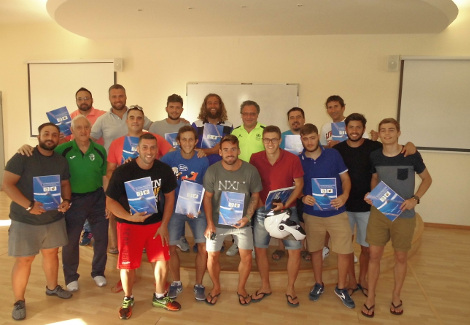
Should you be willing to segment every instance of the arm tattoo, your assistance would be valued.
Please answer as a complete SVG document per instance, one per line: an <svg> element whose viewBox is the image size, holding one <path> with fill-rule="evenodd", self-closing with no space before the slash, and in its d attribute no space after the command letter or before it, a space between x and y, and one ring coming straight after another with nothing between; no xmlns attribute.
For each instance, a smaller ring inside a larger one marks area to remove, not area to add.
<svg viewBox="0 0 470 325"><path fill-rule="evenodd" d="M247 212L246 215L250 220L254 214L255 213L258 202L258 197L251 196L249 204L247 208Z"/></svg>

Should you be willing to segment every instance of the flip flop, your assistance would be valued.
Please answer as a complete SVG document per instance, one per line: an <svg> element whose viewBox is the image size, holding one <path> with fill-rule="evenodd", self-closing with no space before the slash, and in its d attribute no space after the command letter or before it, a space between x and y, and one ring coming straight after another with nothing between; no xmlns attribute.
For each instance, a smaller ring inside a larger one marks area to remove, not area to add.
<svg viewBox="0 0 470 325"><path fill-rule="evenodd" d="M397 306L395 305L394 304L392 300L391 305L393 308L394 309L393 311L391 307L390 309L390 313L394 315L402 315L403 313L403 308L401 311L397 311L395 310L402 307L402 300L400 300L400 302Z"/></svg>
<svg viewBox="0 0 470 325"><path fill-rule="evenodd" d="M348 288L347 290L349 295L352 296L353 294L361 289L359 285L359 283L356 288Z"/></svg>
<svg viewBox="0 0 470 325"><path fill-rule="evenodd" d="M358 287L361 291L365 297L368 297L368 288L363 287L359 284L357 284Z"/></svg>
<svg viewBox="0 0 470 325"><path fill-rule="evenodd" d="M290 302L289 299L290 298L293 302L296 298L297 300L297 295L296 297L292 297L291 295L286 294L285 297L286 295L287 304L291 307L298 307L300 303L299 302L295 303Z"/></svg>
<svg viewBox="0 0 470 325"><path fill-rule="evenodd" d="M248 298L250 298L252 297L248 294L245 296L242 295L237 292L238 297L239 301L239 304L243 306L246 306L250 304L252 300L251 298L250 301L247 301ZM244 302L242 302L241 298L245 299L244 300Z"/></svg>
<svg viewBox="0 0 470 325"><path fill-rule="evenodd" d="M311 260L311 255L307 250L303 250L302 252L301 250L301 256L305 261L310 262Z"/></svg>
<svg viewBox="0 0 470 325"><path fill-rule="evenodd" d="M275 261L278 261L279 260L285 255L285 251L283 250L275 250L272 255L272 259Z"/></svg>
<svg viewBox="0 0 470 325"><path fill-rule="evenodd" d="M220 293L213 296L209 293L207 298L206 296L205 302L210 305L213 306L217 303L218 299L218 298L220 295ZM210 300L207 299L210 298ZM215 303L214 301L215 298Z"/></svg>
<svg viewBox="0 0 470 325"><path fill-rule="evenodd" d="M373 318L375 313L375 305L373 305L369 307L364 303L364 305L363 305L365 309L369 312L372 310L372 313L370 314L366 313L362 310L361 309L361 314L366 317L371 318Z"/></svg>
<svg viewBox="0 0 470 325"><path fill-rule="evenodd" d="M253 298L253 295L251 301L252 302L256 303L261 301L262 300L266 297L271 295L272 293L273 292L269 293L261 292L256 291L255 295L257 296L262 295L260 298Z"/></svg>

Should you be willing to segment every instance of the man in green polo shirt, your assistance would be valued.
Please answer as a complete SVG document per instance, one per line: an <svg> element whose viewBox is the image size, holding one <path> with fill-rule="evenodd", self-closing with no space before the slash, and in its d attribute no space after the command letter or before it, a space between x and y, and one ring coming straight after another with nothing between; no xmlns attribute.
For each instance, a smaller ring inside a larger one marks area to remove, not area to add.
<svg viewBox="0 0 470 325"><path fill-rule="evenodd" d="M235 128L232 132L233 135L237 136L241 153L238 158L249 163L251 154L265 150L262 140L262 134L265 126L258 122L258 118L260 111L260 106L255 101L247 100L241 104L240 111L243 124Z"/></svg>
<svg viewBox="0 0 470 325"><path fill-rule="evenodd" d="M103 185L107 186L105 177L106 173L107 161L106 151L104 147L90 140L91 124L84 115L79 115L72 120L71 129L75 140L59 145L55 151L65 157L69 165L72 194L72 205L65 215L67 232L69 240L69 244L63 247L62 254L64 276L68 291L77 291L79 287L78 282L79 275L77 271L79 263L79 239L85 220L88 220L95 240L91 275L97 286L102 287L107 283L104 273L107 260L108 228L108 222L105 212L105 195L103 189Z"/></svg>

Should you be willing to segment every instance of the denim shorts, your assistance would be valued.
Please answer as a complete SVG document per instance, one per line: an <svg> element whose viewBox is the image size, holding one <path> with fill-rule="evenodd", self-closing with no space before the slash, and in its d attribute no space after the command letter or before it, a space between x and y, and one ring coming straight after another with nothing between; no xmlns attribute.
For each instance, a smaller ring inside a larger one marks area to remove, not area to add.
<svg viewBox="0 0 470 325"><path fill-rule="evenodd" d="M207 227L207 223L205 214L201 211L197 218L190 218L183 214L175 213L172 215L168 225L168 228L170 240L170 245L176 245L181 237L185 234L185 222L188 222L194 238L194 243L202 243L206 241L204 234Z"/></svg>
<svg viewBox="0 0 470 325"><path fill-rule="evenodd" d="M367 226L368 224L370 212L353 212L347 211L348 216L351 229L354 235L354 229L356 224L356 242L360 245L364 247L369 247L369 245L366 241Z"/></svg>
<svg viewBox="0 0 470 325"><path fill-rule="evenodd" d="M227 236L231 235L235 237L238 243L239 249L244 249L253 250L253 237L252 228L253 227L250 226L237 229L234 227L228 228L216 227L216 237L214 240L206 239L206 248L207 252L218 252L222 247L224 241Z"/></svg>
<svg viewBox="0 0 470 325"><path fill-rule="evenodd" d="M268 248L271 237L264 225L265 217L269 211L266 211L264 207L259 207L256 212L256 216L254 224L254 246L258 248ZM296 240L291 234L282 240L286 249L288 250L297 249L301 249L301 241ZM291 212L290 219L299 223L296 207L290 208Z"/></svg>

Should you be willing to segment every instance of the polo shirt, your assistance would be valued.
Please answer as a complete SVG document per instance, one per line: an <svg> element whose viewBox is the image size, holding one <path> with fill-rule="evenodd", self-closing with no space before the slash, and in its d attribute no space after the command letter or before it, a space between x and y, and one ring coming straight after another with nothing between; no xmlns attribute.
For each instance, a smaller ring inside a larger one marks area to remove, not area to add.
<svg viewBox="0 0 470 325"><path fill-rule="evenodd" d="M122 136L112 141L112 142L108 150L108 155L107 160L108 162L117 164L118 166L122 164L122 157L124 142L126 136ZM151 133L156 137L157 141L158 151L156 159L159 159L167 153L172 148L171 144L167 142L164 138L157 134Z"/></svg>
<svg viewBox="0 0 470 325"><path fill-rule="evenodd" d="M94 125L98 117L106 113L105 111L96 109L93 106L86 117L92 126ZM78 109L76 110L70 114L72 119L81 114L79 110ZM70 141L74 139L73 133L72 135L65 137L65 141ZM104 142L105 141L101 138L95 142L103 146Z"/></svg>
<svg viewBox="0 0 470 325"><path fill-rule="evenodd" d="M108 151L110 145L113 140L126 135L128 132L128 128L126 123L127 115L127 107L126 111L123 116L122 119L117 115L110 110L98 118L92 127L91 134L91 138L98 139L103 137L104 141L104 148ZM144 126L143 128L147 130L149 129L152 122L145 116Z"/></svg>
<svg viewBox="0 0 470 325"><path fill-rule="evenodd" d="M320 147L321 149L321 154L316 160L309 158L305 155L305 149L299 156L304 172L304 182L303 195L312 195L312 178L336 178L337 196L341 195L343 192L340 175L348 171L348 170L340 154L337 150ZM314 210L314 207L306 204L304 204L304 212L310 215L321 217L329 217L334 216L346 211L345 206L344 205L337 210L322 211Z"/></svg>
<svg viewBox="0 0 470 325"><path fill-rule="evenodd" d="M102 146L94 142L90 138L90 144L86 153L82 153L75 140L62 144L56 147L55 151L65 157L68 163L70 172L70 181L72 193L77 194L81 194L95 191L99 188L103 186L103 181L102 177L106 175L106 170L107 166L106 159L106 152Z"/></svg>
<svg viewBox="0 0 470 325"><path fill-rule="evenodd" d="M281 154L273 165L269 162L265 151L255 153L251 156L250 163L256 167L261 177L263 188L260 193L260 197L264 205L269 191L294 186L294 179L303 177L304 173L302 167L299 157L289 152L279 148ZM289 207L296 205L296 200Z"/></svg>
<svg viewBox="0 0 470 325"><path fill-rule="evenodd" d="M237 136L239 142L240 152L239 159L244 161L249 162L252 154L265 150L264 145L262 140L263 130L266 127L258 122L254 129L248 133L243 125L239 126L232 131L233 135Z"/></svg>

